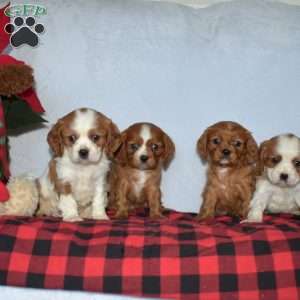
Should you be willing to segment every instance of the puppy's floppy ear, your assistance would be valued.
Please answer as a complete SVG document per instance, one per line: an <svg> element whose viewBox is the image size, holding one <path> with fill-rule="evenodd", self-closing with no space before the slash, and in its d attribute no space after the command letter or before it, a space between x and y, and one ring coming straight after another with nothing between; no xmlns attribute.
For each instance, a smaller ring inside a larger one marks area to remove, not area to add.
<svg viewBox="0 0 300 300"><path fill-rule="evenodd" d="M262 164L264 164L264 160L265 161L267 157L267 153L272 142L272 140L267 140L263 142L262 142L259 148L259 159Z"/></svg>
<svg viewBox="0 0 300 300"><path fill-rule="evenodd" d="M164 152L162 157L163 159L163 165L164 169L167 169L170 163L174 156L175 152L175 146L171 138L164 132L163 134Z"/></svg>
<svg viewBox="0 0 300 300"><path fill-rule="evenodd" d="M204 132L200 137L197 142L197 151L200 156L202 160L207 161L208 159L208 148L207 150L208 138L209 128L204 131Z"/></svg>
<svg viewBox="0 0 300 300"><path fill-rule="evenodd" d="M60 120L58 120L58 121L52 128L48 134L47 139L49 145L55 157L59 157L63 155L63 143L62 130L63 122Z"/></svg>
<svg viewBox="0 0 300 300"><path fill-rule="evenodd" d="M273 141L272 139L268 140L267 140L261 143L259 149L259 154L258 171L258 175L261 175L263 173L269 149Z"/></svg>
<svg viewBox="0 0 300 300"><path fill-rule="evenodd" d="M248 136L248 138L246 144L246 151L247 151L246 155L246 159L248 164L254 164L258 162L259 156L258 146L256 142L250 132L247 132Z"/></svg>
<svg viewBox="0 0 300 300"><path fill-rule="evenodd" d="M113 157L113 150L115 142L119 137L120 136L120 132L117 126L110 120L109 123L108 128L107 139L105 147L106 151L108 155L112 160Z"/></svg>
<svg viewBox="0 0 300 300"><path fill-rule="evenodd" d="M127 159L126 146L127 133L125 132L122 133L117 135L113 140L110 147L110 157L116 162L121 164L125 164Z"/></svg>

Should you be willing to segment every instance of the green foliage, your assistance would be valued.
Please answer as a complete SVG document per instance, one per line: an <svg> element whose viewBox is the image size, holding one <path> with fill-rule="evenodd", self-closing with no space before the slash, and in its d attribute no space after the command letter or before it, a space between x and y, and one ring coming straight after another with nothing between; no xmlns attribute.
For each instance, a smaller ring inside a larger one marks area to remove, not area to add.
<svg viewBox="0 0 300 300"><path fill-rule="evenodd" d="M6 125L7 130L12 131L10 130L14 130L23 129L35 125L40 125L47 122L40 114L33 111L26 101L16 96L10 97L2 97L2 101L5 119Z"/></svg>

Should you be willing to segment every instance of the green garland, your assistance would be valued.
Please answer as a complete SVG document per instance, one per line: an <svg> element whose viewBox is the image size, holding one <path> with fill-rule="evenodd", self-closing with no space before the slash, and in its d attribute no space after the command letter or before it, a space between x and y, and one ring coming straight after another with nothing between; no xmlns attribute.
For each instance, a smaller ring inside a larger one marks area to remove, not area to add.
<svg viewBox="0 0 300 300"><path fill-rule="evenodd" d="M5 97L7 96L2 96L2 101L6 126L7 130L11 132L12 131L27 128L31 126L41 125L47 122L40 114L33 111L30 106L26 101L17 96Z"/></svg>

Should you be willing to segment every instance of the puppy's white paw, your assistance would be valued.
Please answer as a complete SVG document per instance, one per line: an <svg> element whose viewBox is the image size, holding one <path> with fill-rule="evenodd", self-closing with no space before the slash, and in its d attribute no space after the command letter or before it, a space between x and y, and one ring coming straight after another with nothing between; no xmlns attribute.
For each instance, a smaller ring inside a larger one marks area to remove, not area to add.
<svg viewBox="0 0 300 300"><path fill-rule="evenodd" d="M263 214L260 212L250 212L248 215L247 219L241 221L241 223L261 223L263 220Z"/></svg>
<svg viewBox="0 0 300 300"><path fill-rule="evenodd" d="M80 222L84 220L78 216L67 216L69 217L64 217L63 220L65 222Z"/></svg>

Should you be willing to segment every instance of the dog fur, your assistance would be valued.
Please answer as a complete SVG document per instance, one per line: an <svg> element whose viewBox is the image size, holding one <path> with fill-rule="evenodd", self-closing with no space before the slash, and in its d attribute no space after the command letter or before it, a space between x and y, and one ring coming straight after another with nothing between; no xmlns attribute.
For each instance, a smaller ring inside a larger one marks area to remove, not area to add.
<svg viewBox="0 0 300 300"><path fill-rule="evenodd" d="M255 187L255 175L256 165L258 158L258 147L250 132L239 124L234 122L224 121L215 124L207 129L198 140L197 147L198 152L203 160L208 162L207 182L202 195L203 199L202 205L199 213L197 217L199 221L219 215L227 214L244 218L247 216L250 201L252 197Z"/></svg>
<svg viewBox="0 0 300 300"><path fill-rule="evenodd" d="M113 155L115 158L110 176L110 189L109 206L116 210L116 218L127 218L130 211L140 207L149 207L150 215L151 218L157 218L162 217L161 190L160 187L162 168L167 168L175 152L175 147L170 137L161 129L155 125L150 123L136 123L125 130L115 142L113 149Z"/></svg>

